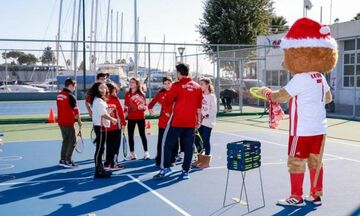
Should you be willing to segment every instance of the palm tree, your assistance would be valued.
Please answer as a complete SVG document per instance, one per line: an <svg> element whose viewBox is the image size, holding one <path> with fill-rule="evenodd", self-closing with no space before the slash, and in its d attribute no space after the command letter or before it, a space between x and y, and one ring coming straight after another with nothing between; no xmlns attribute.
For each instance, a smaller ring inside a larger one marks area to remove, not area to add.
<svg viewBox="0 0 360 216"><path fill-rule="evenodd" d="M270 29L270 33L279 33L286 32L289 28L286 24L288 23L284 16L277 16L275 15L272 17Z"/></svg>
<svg viewBox="0 0 360 216"><path fill-rule="evenodd" d="M354 18L356 20L360 20L360 11L359 14L358 12Z"/></svg>

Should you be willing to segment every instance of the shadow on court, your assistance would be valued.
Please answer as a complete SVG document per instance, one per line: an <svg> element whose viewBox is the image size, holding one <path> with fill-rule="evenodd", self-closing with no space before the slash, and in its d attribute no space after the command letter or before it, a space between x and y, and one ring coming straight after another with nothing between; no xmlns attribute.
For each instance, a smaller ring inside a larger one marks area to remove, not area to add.
<svg viewBox="0 0 360 216"><path fill-rule="evenodd" d="M88 191L97 190L120 183L124 184L112 190L93 197L91 201L75 206L71 205L72 200L68 203L60 203L60 208L48 215L83 215L92 212L96 212L110 207L117 204L143 195L149 191L137 183L132 180L126 175L131 175L137 178L142 175L157 171L158 170L154 165L154 160L139 160L135 161L125 162L126 169L121 171L119 174L114 173L112 177L108 179L93 179L94 168L62 169L57 166L53 166L17 173L9 174L16 177L17 180L20 181L25 178L39 176L23 183L19 183L12 185L6 190L2 191L0 197L0 205L6 204L32 198L36 198L44 200L59 197L67 194ZM151 179L142 182L155 190L166 187L179 182L177 172L162 181L157 182ZM79 161L80 166L93 163L93 160ZM66 172L58 172L60 171L68 171Z"/></svg>
<svg viewBox="0 0 360 216"><path fill-rule="evenodd" d="M286 216L290 215L295 216L302 216L307 215L314 211L316 211L319 206L317 206L311 203L307 202L305 207L290 207L292 206L286 207L282 207L283 209L277 213L273 214L273 216Z"/></svg>

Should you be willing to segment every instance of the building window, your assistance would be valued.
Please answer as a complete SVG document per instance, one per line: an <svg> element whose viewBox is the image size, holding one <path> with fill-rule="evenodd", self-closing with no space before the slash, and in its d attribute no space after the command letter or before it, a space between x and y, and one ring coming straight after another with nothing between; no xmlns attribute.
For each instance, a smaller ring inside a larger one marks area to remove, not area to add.
<svg viewBox="0 0 360 216"><path fill-rule="evenodd" d="M356 49L360 49L360 39L354 40L356 39L352 40L348 40L344 41L344 50L345 52L343 56L343 63L344 61L343 70L343 86L346 87L354 87L355 85L360 88L360 52L355 51L355 46L357 48Z"/></svg>
<svg viewBox="0 0 360 216"><path fill-rule="evenodd" d="M346 51L351 50L355 50L355 40L345 40L344 43L344 50Z"/></svg>

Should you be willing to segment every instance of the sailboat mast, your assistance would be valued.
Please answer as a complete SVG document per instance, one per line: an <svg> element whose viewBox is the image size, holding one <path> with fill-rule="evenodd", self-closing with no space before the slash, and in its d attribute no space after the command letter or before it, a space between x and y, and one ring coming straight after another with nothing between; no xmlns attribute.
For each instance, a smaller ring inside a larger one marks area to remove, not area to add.
<svg viewBox="0 0 360 216"><path fill-rule="evenodd" d="M137 0L134 0L134 69L135 77L139 76L138 75L138 25L137 8Z"/></svg>
<svg viewBox="0 0 360 216"><path fill-rule="evenodd" d="M94 0L91 0L91 11L90 32L90 40L89 57L90 73L93 72L93 57L92 53L93 49L93 34L94 12Z"/></svg>
<svg viewBox="0 0 360 216"><path fill-rule="evenodd" d="M122 49L123 35L123 11L121 14L121 21L120 36L120 43L121 41L120 46L120 59L122 59Z"/></svg>
<svg viewBox="0 0 360 216"><path fill-rule="evenodd" d="M74 64L74 60L75 52L74 53L75 46L75 42L73 42L75 34L74 36L75 27L76 13L76 1L74 1L73 10L73 17L72 24L71 41L72 41L71 44L71 53L72 51L70 59L71 63L70 67Z"/></svg>
<svg viewBox="0 0 360 216"><path fill-rule="evenodd" d="M119 40L118 36L119 32L119 13L117 10L116 19L116 42L115 47L116 45L116 56L115 58L117 62L118 59L118 44Z"/></svg>
<svg viewBox="0 0 360 216"><path fill-rule="evenodd" d="M166 36L164 33L163 42L163 60L162 64L163 62L162 66L162 70L164 73L165 59L165 44Z"/></svg>
<svg viewBox="0 0 360 216"><path fill-rule="evenodd" d="M56 65L55 69L56 73L55 75L56 77L58 73L59 57L60 44L60 40L61 24L62 10L63 4L63 0L60 0L59 14L58 27L57 39L56 48Z"/></svg>
<svg viewBox="0 0 360 216"><path fill-rule="evenodd" d="M83 64L83 92L85 93L87 89L86 88L86 21L85 16L86 18L85 9L85 0L82 0L82 6L83 10L82 17L83 27L82 25L83 31Z"/></svg>
<svg viewBox="0 0 360 216"><path fill-rule="evenodd" d="M111 63L115 62L113 60L113 42L112 44L113 40L113 9L111 9L111 28L110 35L111 33L110 37L110 41L111 41L110 45L111 59Z"/></svg>
<svg viewBox="0 0 360 216"><path fill-rule="evenodd" d="M108 60L108 53L107 55L108 47L108 36L109 26L110 6L110 0L108 0L107 18L106 29L106 36L105 51L105 62L109 61Z"/></svg>
<svg viewBox="0 0 360 216"><path fill-rule="evenodd" d="M79 0L78 11L77 31L76 38L76 42L74 44L74 75L76 81L77 79L77 67L78 51L78 44L80 32L80 28L81 14L81 4L82 0Z"/></svg>
<svg viewBox="0 0 360 216"><path fill-rule="evenodd" d="M98 6L99 0L96 0L95 13L95 22L94 26L95 24L94 31L94 43L93 60L93 68L96 72L96 65L97 59L96 54L97 42L96 44L97 40L97 33L98 17Z"/></svg>

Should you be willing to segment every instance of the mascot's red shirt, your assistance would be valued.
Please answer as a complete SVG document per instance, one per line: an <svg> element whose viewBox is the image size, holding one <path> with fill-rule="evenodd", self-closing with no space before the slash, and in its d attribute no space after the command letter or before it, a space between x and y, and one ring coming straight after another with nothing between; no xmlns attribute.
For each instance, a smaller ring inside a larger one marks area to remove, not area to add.
<svg viewBox="0 0 360 216"><path fill-rule="evenodd" d="M166 128L168 121L172 112L173 104L166 104L165 101L166 96L168 91L164 89L157 94L156 95L149 104L148 107L149 109L153 109L154 105L157 103L159 103L161 105L161 109L160 113L159 120L158 124L159 128Z"/></svg>
<svg viewBox="0 0 360 216"><path fill-rule="evenodd" d="M174 83L171 88L168 92L165 101L165 105L172 105L175 101L173 112L173 116L171 124L172 127L189 128L195 128L197 124L197 110L202 108L202 103L203 97L201 88L199 84L194 81L190 78L182 78L182 79Z"/></svg>
<svg viewBox="0 0 360 216"><path fill-rule="evenodd" d="M140 93L136 93L129 92L125 94L125 102L126 110L128 114L128 120L138 120L145 119L146 101L146 99L144 95Z"/></svg>
<svg viewBox="0 0 360 216"><path fill-rule="evenodd" d="M79 109L78 109L75 97L69 90L65 88L57 95L57 100L56 98L57 105L58 125L61 126L67 126L69 127L74 125L75 121L75 116L79 113Z"/></svg>

